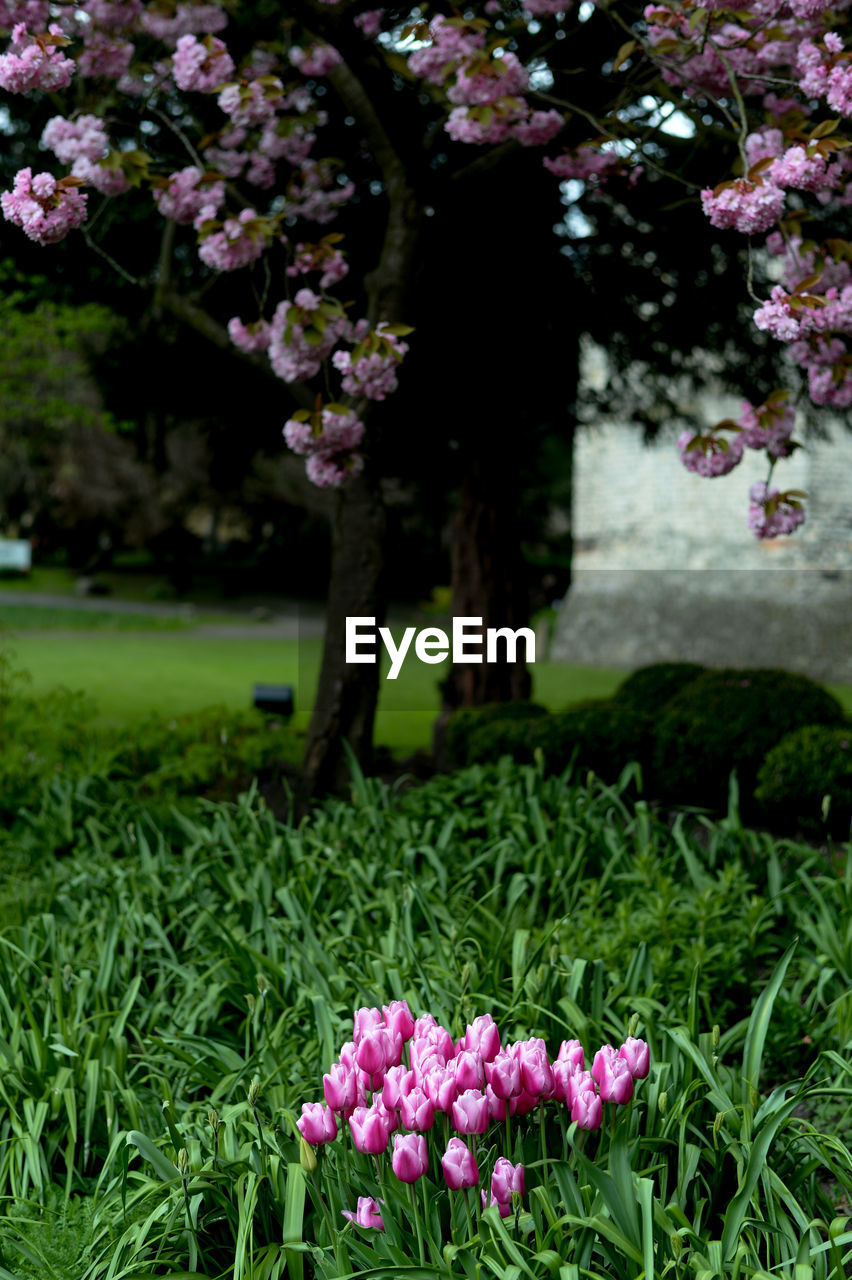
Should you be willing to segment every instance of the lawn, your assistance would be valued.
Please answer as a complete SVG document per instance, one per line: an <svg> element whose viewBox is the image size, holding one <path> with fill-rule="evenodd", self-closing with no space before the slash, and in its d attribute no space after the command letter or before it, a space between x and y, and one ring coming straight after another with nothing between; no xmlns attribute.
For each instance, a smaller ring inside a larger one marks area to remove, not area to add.
<svg viewBox="0 0 852 1280"><path fill-rule="evenodd" d="M178 714L218 703L238 710L250 705L253 683L287 683L295 686L295 728L306 728L316 684L322 642L317 636L302 641L262 638L228 639L194 635L192 630L135 632L103 630L84 632L76 629L68 632L16 632L12 641L18 665L31 673L33 693L42 693L59 684L84 691L98 703L103 723L131 726L150 711ZM428 746L438 706L436 670L415 662L404 667L398 681L383 681L376 740L403 754ZM533 694L549 707L558 708L588 697L608 696L624 676L622 671L541 663L535 668L536 687Z"/></svg>

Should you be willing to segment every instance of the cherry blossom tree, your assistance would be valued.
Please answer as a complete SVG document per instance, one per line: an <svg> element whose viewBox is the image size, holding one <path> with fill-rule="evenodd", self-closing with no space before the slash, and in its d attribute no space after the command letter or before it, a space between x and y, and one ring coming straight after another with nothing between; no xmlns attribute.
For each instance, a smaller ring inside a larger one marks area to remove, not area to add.
<svg viewBox="0 0 852 1280"><path fill-rule="evenodd" d="M671 181L672 118L712 139L721 172L707 172L700 192L687 184L683 200L705 217L705 234L731 236L731 261L738 262L739 236L748 247L747 268L730 290L754 297L754 325L783 344L816 404L842 407L852 401L849 353L852 246L836 233L852 189L842 117L852 113L852 54L845 53L846 11L805 0L759 0L755 3L576 4L571 0L489 0L458 13L415 7L367 8L361 0L205 4L156 0L86 0L80 4L1 0L0 22L11 34L0 60L0 89L41 127L1 203L5 219L38 245L72 243L75 235L129 278L152 288L155 301L222 347L227 343L282 382L293 402L281 442L303 458L312 484L337 491L325 654L305 758L306 782L319 788L341 780L343 737L363 760L370 750L379 668L345 665L342 639L347 615L385 618L383 477L399 384L422 341L418 299L438 277L445 291L436 330L424 337L443 359L435 371L450 411L468 420L469 466L462 489L454 556L455 613L472 612L479 583L492 604L488 625L519 625L523 608L506 567L516 545L508 495L514 459L488 418L513 414L521 452L536 357L554 316L526 315L514 258L511 284L502 281L499 236L477 235L476 225L499 224L501 203L519 211L520 242L535 273L547 272L538 249L554 225L550 203L572 190L587 202L612 196L629 208L632 191L658 180ZM728 473L750 447L767 453L768 479L752 488L748 524L759 538L794 530L803 520L802 494L771 487L774 465L793 451L794 385L745 406L741 418L679 439L684 464L710 477ZM124 266L122 227L144 218L162 226L156 260L141 270ZM467 672L460 675L463 700L524 694L525 672ZM423 247L436 243L429 225L456 217L468 242L442 241L457 270L455 288ZM483 239L490 250L473 272L475 288L466 289L465 264L476 262ZM508 366L521 356L524 378Z"/></svg>

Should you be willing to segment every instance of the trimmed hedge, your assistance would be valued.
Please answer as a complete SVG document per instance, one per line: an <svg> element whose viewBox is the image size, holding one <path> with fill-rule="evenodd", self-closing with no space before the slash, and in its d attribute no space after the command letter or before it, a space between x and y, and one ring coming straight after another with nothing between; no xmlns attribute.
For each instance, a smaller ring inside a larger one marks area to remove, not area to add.
<svg viewBox="0 0 852 1280"><path fill-rule="evenodd" d="M593 700L559 713L525 721L496 720L481 726L470 736L468 763L481 763L496 760L507 753L519 762L531 762L540 749L549 772L560 772L574 760L579 769L592 771L605 780L614 780L629 761L644 759L647 753L647 731L645 718L628 707L619 705L612 700Z"/></svg>
<svg viewBox="0 0 852 1280"><path fill-rule="evenodd" d="M766 755L789 732L808 725L837 725L845 722L843 708L827 691L803 676L775 669L729 669L706 672L692 681L664 707L657 724L653 757L654 789L662 799L677 803L725 807L730 771L736 770L743 801L752 797L759 769Z"/></svg>
<svg viewBox="0 0 852 1280"><path fill-rule="evenodd" d="M636 670L619 686L614 695L615 702L629 705L639 712L656 715L662 707L684 688L708 669L700 664L683 662L663 662L649 665Z"/></svg>
<svg viewBox="0 0 852 1280"><path fill-rule="evenodd" d="M548 716L546 709L538 704L521 701L501 703L489 703L479 706L462 708L452 714L447 723L444 747L449 758L456 766L474 762L479 758L471 754L470 747L471 738L485 726L499 722L528 722L536 718Z"/></svg>
<svg viewBox="0 0 852 1280"><path fill-rule="evenodd" d="M852 821L852 726L836 727L809 725L785 736L767 755L759 770L755 797L769 820L778 819L785 823L796 822L806 831L827 831L840 838L848 838ZM828 810L823 818L823 800L830 796Z"/></svg>

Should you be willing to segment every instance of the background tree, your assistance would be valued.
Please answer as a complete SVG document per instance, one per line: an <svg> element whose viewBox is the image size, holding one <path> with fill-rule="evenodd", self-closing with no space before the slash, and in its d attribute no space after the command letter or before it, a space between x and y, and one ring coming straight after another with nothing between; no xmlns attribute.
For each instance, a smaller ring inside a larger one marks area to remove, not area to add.
<svg viewBox="0 0 852 1280"><path fill-rule="evenodd" d="M127 281L145 286L152 325L169 313L224 350L228 332L248 361L263 367L264 346L304 411L290 422L290 436L310 452L309 476L342 486L334 519L326 651L304 767L309 784L324 786L341 778L341 737L367 757L377 693L377 668L345 666L341 639L346 615L369 614L383 622L386 607L384 478L404 447L419 465L437 432L456 448L452 478L461 496L453 540L455 606L496 625L524 621L529 594L517 548L518 484L542 440L565 415L570 436L580 333L612 324L629 275L637 282L628 299L663 290L661 300L618 329L633 356L646 350L664 368L665 310L688 290L693 331L712 341L711 312L694 306L695 284L714 297L719 274L682 187L723 164L717 157L736 143L736 121L719 93L690 97L622 39L643 24L640 5L608 10L537 1L529 11L509 4L426 26L411 25L423 10L366 11L356 4L232 7L227 49L212 32L223 30L225 12L210 5L181 5L173 10L92 0L81 9L57 5L71 38L82 42L75 115L54 128L60 160L72 133L79 178L106 193L153 180L163 213L193 205L202 265L195 257L194 234L167 222L154 251L146 192L107 201L88 222L87 238ZM304 250L326 283L281 305L269 316L288 271L299 273L303 220L325 222L335 212L352 268L337 296L352 297L351 315L367 317L355 331L328 287L341 282L339 251L330 240ZM599 200L591 219L607 231L566 255L553 235L560 177ZM414 322L411 432L400 431L404 394L382 403L358 369L377 366L389 389L405 336L376 326ZM46 219L79 221L80 198L73 186L31 188L29 176L4 201L6 216L27 223L21 209L43 201ZM341 397L312 356L331 355L333 334L352 345L342 377L350 415L368 424L363 451L355 427L300 386L316 371L324 400ZM449 703L525 692L526 672L455 673L448 687ZM93 105L116 146L101 159L83 155L75 130ZM18 163L47 122L45 104L27 108L11 149ZM3 75L19 89L31 36L18 33ZM671 106L689 107L693 125L687 141L661 126ZM606 256L613 260L613 292L588 287ZM47 43L36 56L52 71L65 57L62 46ZM312 159L313 136L321 131L337 165ZM625 226L640 240L658 231L658 249L623 242ZM690 281L683 265L698 250L707 262ZM687 251L670 270L675 226ZM218 211L224 199L243 214L223 223ZM551 184L545 190L540 147L547 144ZM126 35L134 37L135 76L128 70ZM460 392L446 394L447 374L454 369ZM289 63L304 74L299 88L288 79ZM646 166L646 196L632 180ZM446 89L455 106L446 130ZM157 41L178 49L167 62ZM636 214L644 199L651 222ZM46 10L37 3L9 11Z"/></svg>

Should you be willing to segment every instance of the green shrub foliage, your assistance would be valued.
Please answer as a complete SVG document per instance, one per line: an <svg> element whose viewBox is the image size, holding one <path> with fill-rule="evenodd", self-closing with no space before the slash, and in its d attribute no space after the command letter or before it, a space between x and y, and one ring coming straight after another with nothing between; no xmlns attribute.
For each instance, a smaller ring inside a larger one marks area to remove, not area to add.
<svg viewBox="0 0 852 1280"><path fill-rule="evenodd" d="M751 796L763 758L788 732L810 724L836 725L844 721L843 709L834 697L806 677L775 669L728 669L705 672L680 691L664 708L657 723L653 762L655 790L661 797L673 803L724 806L731 770L736 770L742 796Z"/></svg>
<svg viewBox="0 0 852 1280"><path fill-rule="evenodd" d="M708 669L700 664L681 662L665 662L648 665L634 671L617 689L614 698L617 702L630 705L638 712L655 717L662 706Z"/></svg>
<svg viewBox="0 0 852 1280"><path fill-rule="evenodd" d="M852 726L836 727L810 725L786 735L767 755L758 773L755 797L770 820L778 819L787 824L797 822L807 831L827 830L838 837L848 837L852 821Z"/></svg>
<svg viewBox="0 0 852 1280"><path fill-rule="evenodd" d="M630 708L620 706L611 700L595 700L554 715L545 716L532 721L496 721L480 727L470 736L468 763L483 763L509 753L517 761L530 762L540 750L548 771L561 772L573 761L579 770L590 770L608 780L614 780L629 762L642 759L646 752L646 727L643 718Z"/></svg>
<svg viewBox="0 0 852 1280"><path fill-rule="evenodd" d="M453 763L461 765L476 759L469 747L473 735L483 728L499 721L516 721L527 722L547 715L546 709L538 704L519 701L503 703L491 703L476 707L464 707L453 713L447 724L445 739L445 749L448 757Z"/></svg>

